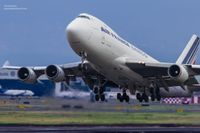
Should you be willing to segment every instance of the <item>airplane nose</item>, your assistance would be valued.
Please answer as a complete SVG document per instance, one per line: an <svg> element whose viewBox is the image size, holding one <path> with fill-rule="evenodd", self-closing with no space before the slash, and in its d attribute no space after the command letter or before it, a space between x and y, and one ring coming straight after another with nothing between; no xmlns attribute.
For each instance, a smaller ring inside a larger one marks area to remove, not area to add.
<svg viewBox="0 0 200 133"><path fill-rule="evenodd" d="M91 36L89 28L85 23L75 19L75 20L70 23L67 27L66 29L67 37L68 40L70 44L74 44L81 43L81 44L85 42L87 39L88 41L89 36Z"/></svg>
<svg viewBox="0 0 200 133"><path fill-rule="evenodd" d="M79 28L81 28L76 21L72 21L67 27L66 29L68 41L71 43L76 43L80 42L80 37L82 36L81 33L81 29Z"/></svg>
<svg viewBox="0 0 200 133"><path fill-rule="evenodd" d="M92 36L91 27L90 29L90 24L86 21L78 19L73 20L69 25L68 25L66 29L67 39L71 48L79 55L81 51L87 51L90 47L90 40Z"/></svg>

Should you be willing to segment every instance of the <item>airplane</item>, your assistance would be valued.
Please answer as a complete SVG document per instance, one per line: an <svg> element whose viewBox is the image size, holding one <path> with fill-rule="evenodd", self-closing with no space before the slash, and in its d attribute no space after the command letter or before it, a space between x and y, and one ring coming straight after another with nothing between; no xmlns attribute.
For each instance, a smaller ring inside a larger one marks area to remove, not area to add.
<svg viewBox="0 0 200 133"><path fill-rule="evenodd" d="M0 95L7 96L33 96L34 94L32 91L28 90L23 90L9 89L0 88Z"/></svg>
<svg viewBox="0 0 200 133"><path fill-rule="evenodd" d="M70 63L59 65L25 67L15 66L8 66L4 68L6 69L18 70L17 76L18 74L19 79L27 83L31 83L33 84L39 82L38 79L41 75L46 75L48 79L57 82L63 82L69 83L70 79L76 77L82 77L85 82L95 94L95 101L105 101L105 96L104 91L106 86L118 87L123 91L117 94L117 99L121 102L129 102L130 98L126 91L128 90L132 95L136 95L136 98L141 102L148 102L149 98L153 101L157 100L160 101L162 97L182 97L191 96L194 91L198 91L200 90L196 76L200 74L200 65L195 65L199 43L199 37L194 34L175 63L164 62L160 62L146 53L120 37L120 36L101 20L87 13L80 13L66 28L66 37L71 47L75 53L81 57L81 61L79 62Z"/></svg>

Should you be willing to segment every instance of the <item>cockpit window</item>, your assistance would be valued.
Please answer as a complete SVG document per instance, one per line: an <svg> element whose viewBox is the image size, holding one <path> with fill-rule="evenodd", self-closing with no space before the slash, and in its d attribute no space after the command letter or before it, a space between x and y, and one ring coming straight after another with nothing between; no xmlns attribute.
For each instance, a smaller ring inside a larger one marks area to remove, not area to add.
<svg viewBox="0 0 200 133"><path fill-rule="evenodd" d="M90 17L83 15L79 15L78 18L85 18L89 20L90 20Z"/></svg>

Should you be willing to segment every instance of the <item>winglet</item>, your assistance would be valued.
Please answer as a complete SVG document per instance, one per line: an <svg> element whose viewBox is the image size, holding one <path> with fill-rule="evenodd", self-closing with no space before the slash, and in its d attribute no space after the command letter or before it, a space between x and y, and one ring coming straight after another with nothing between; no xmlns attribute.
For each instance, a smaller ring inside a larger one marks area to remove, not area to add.
<svg viewBox="0 0 200 133"><path fill-rule="evenodd" d="M196 60L197 54L199 43L200 40L198 36L194 34L191 38L189 42L187 44L185 48L181 54L176 62L178 64L195 64Z"/></svg>

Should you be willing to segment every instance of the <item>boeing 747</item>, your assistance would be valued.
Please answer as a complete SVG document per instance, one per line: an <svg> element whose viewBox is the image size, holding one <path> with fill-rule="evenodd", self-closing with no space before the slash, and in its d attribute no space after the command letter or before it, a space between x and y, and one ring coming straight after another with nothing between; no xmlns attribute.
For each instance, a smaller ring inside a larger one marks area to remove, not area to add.
<svg viewBox="0 0 200 133"><path fill-rule="evenodd" d="M44 74L51 80L57 82L64 82L69 83L70 79L74 79L74 77L82 77L87 84L94 92L96 101L104 101L105 99L104 91L106 86L112 86L119 87L123 92L117 94L117 99L122 102L124 101L129 102L129 97L126 91L129 90L131 94L136 95L137 99L141 102L143 101L148 102L150 97L152 101L161 99L161 97L176 97L191 96L194 91L200 91L199 81L195 77L200 74L200 65L195 65L196 57L199 44L199 37L193 35L180 56L175 63L160 62L135 46L122 38L105 23L97 18L89 14L83 13L73 20L66 28L66 36L69 43L74 52L81 57L81 61L79 62L60 65L39 66L31 67L7 66L4 68L18 70L18 76L20 80L29 83L34 83L39 82L37 78Z"/></svg>

